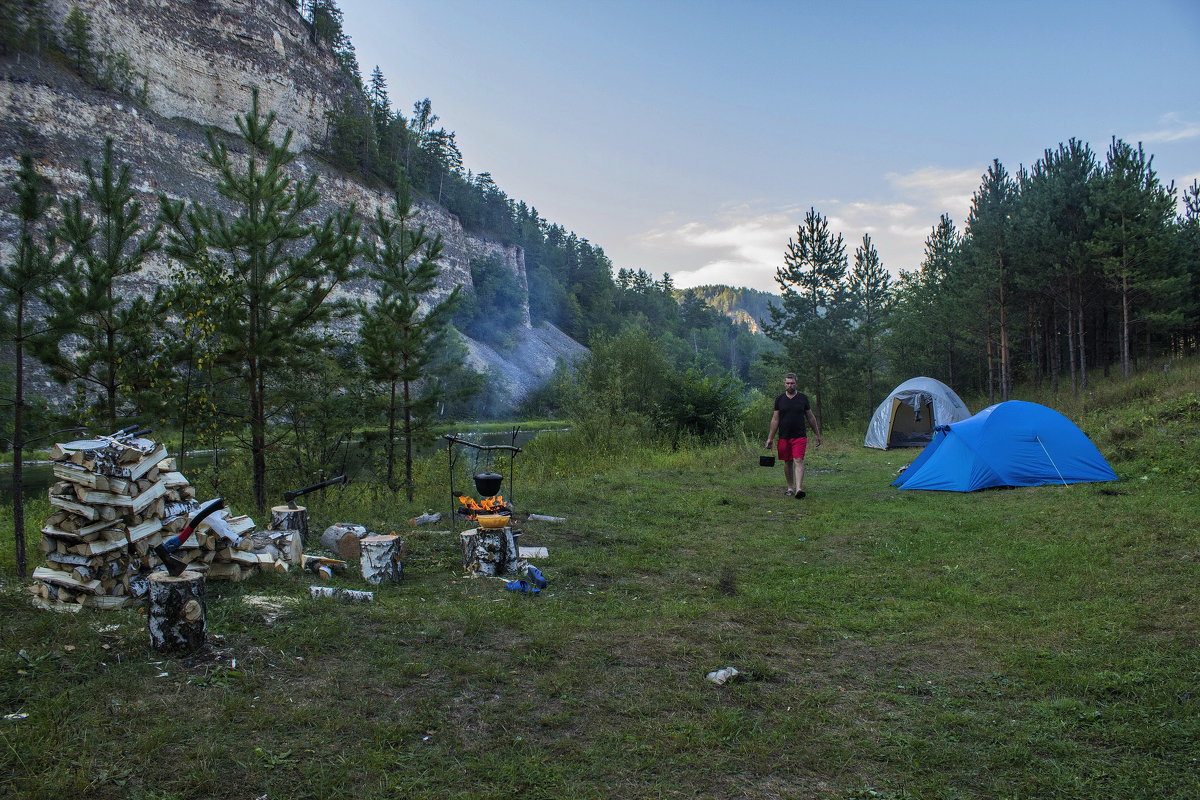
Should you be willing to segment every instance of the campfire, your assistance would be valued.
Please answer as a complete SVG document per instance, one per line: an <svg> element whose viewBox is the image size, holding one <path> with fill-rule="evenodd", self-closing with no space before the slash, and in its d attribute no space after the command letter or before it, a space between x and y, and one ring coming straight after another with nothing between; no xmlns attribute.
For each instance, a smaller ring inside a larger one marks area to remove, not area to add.
<svg viewBox="0 0 1200 800"><path fill-rule="evenodd" d="M469 519L475 520L479 514L506 514L511 513L511 507L504 499L502 495L498 495L484 499L481 503L468 496L459 494L456 498L462 506L458 512Z"/></svg>

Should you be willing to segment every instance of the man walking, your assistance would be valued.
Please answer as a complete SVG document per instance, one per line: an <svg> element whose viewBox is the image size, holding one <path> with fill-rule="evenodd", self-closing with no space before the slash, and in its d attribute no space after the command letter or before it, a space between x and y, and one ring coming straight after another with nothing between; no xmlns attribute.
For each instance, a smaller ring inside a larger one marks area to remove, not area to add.
<svg viewBox="0 0 1200 800"><path fill-rule="evenodd" d="M804 460L807 446L806 421L811 425L817 448L822 442L818 424L806 395L797 391L797 380L794 373L788 373L785 377L785 392L776 397L768 438L764 447L769 450L778 432L777 449L778 458L782 460L787 488L784 494L799 499L806 496L804 489Z"/></svg>

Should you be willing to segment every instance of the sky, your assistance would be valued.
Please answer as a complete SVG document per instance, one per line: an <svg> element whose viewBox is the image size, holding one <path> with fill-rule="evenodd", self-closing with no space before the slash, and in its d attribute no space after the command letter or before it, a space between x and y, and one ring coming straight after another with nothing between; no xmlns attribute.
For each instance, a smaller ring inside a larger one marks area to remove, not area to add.
<svg viewBox="0 0 1200 800"><path fill-rule="evenodd" d="M456 132L466 168L491 175L508 196L536 207L541 216L602 247L617 268L670 274L677 288L716 283L778 292L773 276L807 211L815 208L843 238L850 260L867 233L892 274L919 267L927 236L944 212L962 229L975 191L994 158L1012 174L1073 137L1089 143L1102 161L1114 136L1144 145L1161 180L1181 188L1200 178L1200 0L1008 0L1001 2L745 0L339 0L365 78L379 65L393 106L409 117L414 102L428 96L441 125Z"/></svg>

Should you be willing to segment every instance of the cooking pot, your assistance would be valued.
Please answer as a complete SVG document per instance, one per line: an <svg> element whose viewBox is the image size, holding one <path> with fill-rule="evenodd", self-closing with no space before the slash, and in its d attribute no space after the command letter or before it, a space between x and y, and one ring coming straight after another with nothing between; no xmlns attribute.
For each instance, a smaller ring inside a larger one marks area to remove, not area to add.
<svg viewBox="0 0 1200 800"><path fill-rule="evenodd" d="M771 467L775 466L776 458L773 456L760 456L759 461L759 466L764 467Z"/></svg>
<svg viewBox="0 0 1200 800"><path fill-rule="evenodd" d="M473 476L473 478L477 491L480 496L486 498L495 496L499 493L503 479L502 475L495 473L480 473Z"/></svg>

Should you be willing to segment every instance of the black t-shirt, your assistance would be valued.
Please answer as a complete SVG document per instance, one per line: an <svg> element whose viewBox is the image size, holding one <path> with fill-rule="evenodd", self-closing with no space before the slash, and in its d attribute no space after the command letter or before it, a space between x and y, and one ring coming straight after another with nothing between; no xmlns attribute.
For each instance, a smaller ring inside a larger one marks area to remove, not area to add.
<svg viewBox="0 0 1200 800"><path fill-rule="evenodd" d="M777 437L783 439L806 438L806 415L810 407L808 396L799 392L793 397L789 397L786 392L781 394L776 398L774 407L779 413L779 424Z"/></svg>

